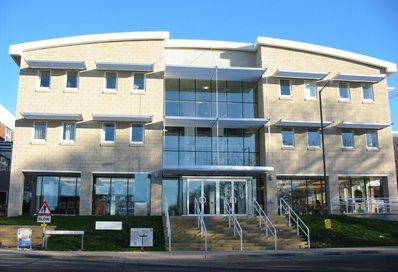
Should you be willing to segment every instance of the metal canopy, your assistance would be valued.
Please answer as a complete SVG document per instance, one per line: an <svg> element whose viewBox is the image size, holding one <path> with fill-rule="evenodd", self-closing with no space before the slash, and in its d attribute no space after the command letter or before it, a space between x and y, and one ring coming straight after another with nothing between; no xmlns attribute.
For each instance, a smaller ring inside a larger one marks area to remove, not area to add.
<svg viewBox="0 0 398 272"><path fill-rule="evenodd" d="M335 126L341 128L360 129L373 129L377 130L385 128L389 126L390 126L390 124L382 123L375 123L357 122L346 122L344 121Z"/></svg>
<svg viewBox="0 0 398 272"><path fill-rule="evenodd" d="M149 72L153 71L153 64L145 64L127 63L123 63L103 62L96 62L96 66L97 70L112 71L130 71L145 72Z"/></svg>
<svg viewBox="0 0 398 272"><path fill-rule="evenodd" d="M339 73L331 80L336 81L341 81L358 82L362 82L377 83L386 78L386 75L363 75L345 74Z"/></svg>
<svg viewBox="0 0 398 272"><path fill-rule="evenodd" d="M321 126L321 121L302 121L288 120L284 120L282 119L275 123L276 126L287 127L311 127L320 128ZM332 121L323 121L324 128L332 124Z"/></svg>
<svg viewBox="0 0 398 272"><path fill-rule="evenodd" d="M170 116L166 116L164 120L165 124L165 126L174 127L205 127L209 128L213 126L216 122L216 118L195 117L190 117Z"/></svg>
<svg viewBox="0 0 398 272"><path fill-rule="evenodd" d="M26 60L27 63L30 68L45 69L57 69L76 70L85 70L86 66L84 61L61 61L41 60Z"/></svg>
<svg viewBox="0 0 398 272"><path fill-rule="evenodd" d="M124 122L143 123L148 123L152 122L153 116L147 115L123 115L103 114L92 114L94 120L97 121L105 121Z"/></svg>
<svg viewBox="0 0 398 272"><path fill-rule="evenodd" d="M259 128L264 126L268 121L267 119L263 118L220 118L219 121L219 126L222 128Z"/></svg>
<svg viewBox="0 0 398 272"><path fill-rule="evenodd" d="M52 113L37 113L25 112L21 112L21 114L25 119L30 120L55 120L74 121L82 121L83 119L82 114L72 114Z"/></svg>
<svg viewBox="0 0 398 272"><path fill-rule="evenodd" d="M273 75L273 77L280 78L288 78L301 79L305 79L320 80L327 76L330 73L322 72L310 72L296 71L292 71L282 70L278 69Z"/></svg>
<svg viewBox="0 0 398 272"><path fill-rule="evenodd" d="M166 67L166 78L172 78L195 79L214 80L217 78L218 80L249 81L258 81L262 76L266 69L260 68L234 67L226 67L222 68L216 67L185 66L168 65Z"/></svg>
<svg viewBox="0 0 398 272"><path fill-rule="evenodd" d="M274 167L254 166L235 166L213 165L194 165L190 166L176 165L165 166L163 168L163 172L166 174L192 175L239 175L243 176L248 175L259 175L263 174L267 172L274 171Z"/></svg>

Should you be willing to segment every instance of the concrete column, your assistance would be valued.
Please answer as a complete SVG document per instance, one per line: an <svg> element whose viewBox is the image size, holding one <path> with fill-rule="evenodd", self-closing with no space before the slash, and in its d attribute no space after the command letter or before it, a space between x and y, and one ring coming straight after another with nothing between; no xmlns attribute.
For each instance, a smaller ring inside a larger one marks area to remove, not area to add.
<svg viewBox="0 0 398 272"><path fill-rule="evenodd" d="M277 193L276 176L274 173L270 173L266 175L265 185L266 183L265 197L266 213L269 215L274 215L278 213L278 208Z"/></svg>
<svg viewBox="0 0 398 272"><path fill-rule="evenodd" d="M93 177L91 172L87 171L83 171L81 175L80 194L80 215L91 215L92 213L92 205L93 201L92 197L93 193Z"/></svg>
<svg viewBox="0 0 398 272"><path fill-rule="evenodd" d="M334 214L338 214L340 213L340 209L339 200L340 202L339 195L339 186L338 175L335 173L329 173L327 185L326 183L326 192L328 204L328 208L331 213Z"/></svg>
<svg viewBox="0 0 398 272"><path fill-rule="evenodd" d="M12 166L11 173L8 202L8 217L22 215L23 196L24 184L24 176L22 172L22 169L18 169Z"/></svg>
<svg viewBox="0 0 398 272"><path fill-rule="evenodd" d="M153 172L151 176L151 211L150 215L154 216L158 216L162 215L162 176L160 172Z"/></svg>

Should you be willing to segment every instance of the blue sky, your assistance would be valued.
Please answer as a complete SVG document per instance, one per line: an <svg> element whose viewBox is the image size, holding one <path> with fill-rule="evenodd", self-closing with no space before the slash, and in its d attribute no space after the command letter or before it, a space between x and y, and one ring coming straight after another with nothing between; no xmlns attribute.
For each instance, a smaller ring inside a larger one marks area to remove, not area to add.
<svg viewBox="0 0 398 272"><path fill-rule="evenodd" d="M15 114L15 110L18 84L18 67L8 55L8 46L13 44L45 39L88 34L116 32L149 31L170 31L170 38L221 40L247 42L255 42L257 36L272 37L316 44L354 52L398 63L398 0L331 0L327 1L315 0L267 0L223 1L209 0L193 1L161 0L143 1L115 0L111 1L91 0L67 0L62 1L46 0L0 0L0 103ZM390 102L394 130L398 131L398 96ZM398 88L398 73L389 77L389 86Z"/></svg>

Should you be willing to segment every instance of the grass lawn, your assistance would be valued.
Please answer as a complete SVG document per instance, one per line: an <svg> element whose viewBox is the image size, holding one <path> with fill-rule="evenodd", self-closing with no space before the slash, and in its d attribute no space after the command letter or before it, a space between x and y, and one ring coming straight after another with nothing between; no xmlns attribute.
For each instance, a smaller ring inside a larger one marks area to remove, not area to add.
<svg viewBox="0 0 398 272"><path fill-rule="evenodd" d="M332 215L328 216L312 215L308 215L306 216L302 216L303 221L307 224L310 229L311 237L311 247L317 248L332 247L354 247L377 246L398 246L398 222L394 221L377 220L352 217L344 215ZM330 218L332 222L332 228L330 234L330 238L327 237L324 222L326 218Z"/></svg>
<svg viewBox="0 0 398 272"><path fill-rule="evenodd" d="M130 228L153 228L154 232L154 247L144 248L144 251L165 251L162 217L158 216L136 216L132 217L122 216L52 216L50 226L56 226L56 230L85 230L84 241L84 250L93 251L140 251L140 248L134 248L129 246L130 242ZM48 239L48 250L80 250L81 236L56 235ZM18 216L20 217L0 218L0 225L38 225L34 216ZM123 221L123 231L95 231L95 221Z"/></svg>

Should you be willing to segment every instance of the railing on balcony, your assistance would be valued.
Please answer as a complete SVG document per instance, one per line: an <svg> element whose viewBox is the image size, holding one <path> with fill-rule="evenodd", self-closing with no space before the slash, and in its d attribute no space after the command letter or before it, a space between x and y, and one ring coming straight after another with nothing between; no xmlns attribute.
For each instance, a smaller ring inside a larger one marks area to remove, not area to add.
<svg viewBox="0 0 398 272"><path fill-rule="evenodd" d="M340 209L342 213L350 214L361 213L391 213L398 210L398 201L392 201L388 198L345 198L347 199L342 199L337 203L340 205Z"/></svg>

